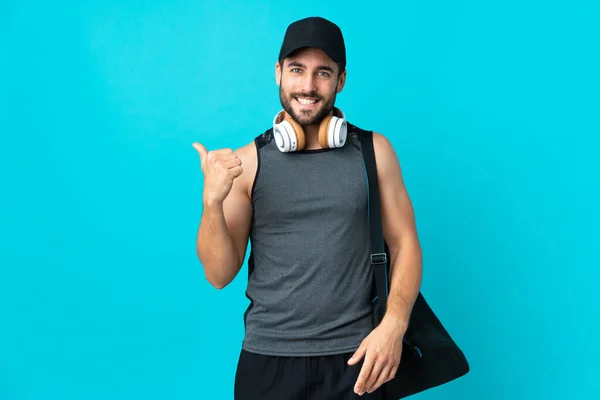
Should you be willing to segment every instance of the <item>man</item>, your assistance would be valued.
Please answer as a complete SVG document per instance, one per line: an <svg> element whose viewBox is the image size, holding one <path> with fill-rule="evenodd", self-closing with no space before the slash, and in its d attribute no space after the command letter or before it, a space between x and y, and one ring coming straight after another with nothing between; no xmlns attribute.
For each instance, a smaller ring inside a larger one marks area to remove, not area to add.
<svg viewBox="0 0 600 400"><path fill-rule="evenodd" d="M374 328L372 321L372 283L367 198L368 190L359 140L360 129L344 121L343 113L333 104L346 83L346 54L343 36L338 26L324 18L312 17L294 22L287 28L275 70L283 112L277 114L274 126L239 150L223 149L209 151L201 144L195 143L204 176L203 211L197 238L197 253L208 281L216 288L224 288L236 277L245 259L249 238L252 242L247 293L250 304L244 316L245 333L235 379L235 399L323 399L382 398L381 386L395 376L401 356L403 336L421 284L421 249L417 235L411 202L405 188L398 159L389 141L381 134L373 133L381 200L384 235L390 250L391 275L387 310L382 322Z"/></svg>

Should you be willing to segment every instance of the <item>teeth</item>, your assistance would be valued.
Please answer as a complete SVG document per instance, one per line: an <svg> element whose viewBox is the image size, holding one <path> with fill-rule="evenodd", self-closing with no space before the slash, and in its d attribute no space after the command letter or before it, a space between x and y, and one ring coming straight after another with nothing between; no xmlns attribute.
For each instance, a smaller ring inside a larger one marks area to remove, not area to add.
<svg viewBox="0 0 600 400"><path fill-rule="evenodd" d="M300 103L304 105L308 105L316 103L317 101L316 99L298 98L297 99Z"/></svg>

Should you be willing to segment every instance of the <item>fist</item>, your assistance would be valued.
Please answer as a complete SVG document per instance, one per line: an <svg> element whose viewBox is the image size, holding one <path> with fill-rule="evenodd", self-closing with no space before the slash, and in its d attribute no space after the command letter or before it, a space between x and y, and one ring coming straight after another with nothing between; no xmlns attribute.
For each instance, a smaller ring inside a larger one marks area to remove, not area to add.
<svg viewBox="0 0 600 400"><path fill-rule="evenodd" d="M221 203L228 195L231 190L234 180L241 175L243 171L241 159L230 149L221 149L209 151L200 143L194 143L193 146L197 151L200 157L201 169L204 176L204 201L210 203Z"/></svg>

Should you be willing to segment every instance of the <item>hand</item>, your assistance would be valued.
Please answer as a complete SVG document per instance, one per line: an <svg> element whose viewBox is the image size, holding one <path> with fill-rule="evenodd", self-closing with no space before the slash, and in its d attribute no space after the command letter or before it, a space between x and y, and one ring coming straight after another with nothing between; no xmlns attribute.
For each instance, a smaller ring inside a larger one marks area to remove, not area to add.
<svg viewBox="0 0 600 400"><path fill-rule="evenodd" d="M202 144L194 142L193 146L199 153L201 164L201 169L205 177L204 188L204 201L210 203L220 203L225 199L231 190L234 180L241 175L243 171L241 159L230 149L221 149L208 152Z"/></svg>
<svg viewBox="0 0 600 400"><path fill-rule="evenodd" d="M399 328L385 319L364 339L359 347L348 362L349 365L356 365L364 356L365 359L355 386L354 390L358 395L362 396L365 392L372 393L382 385L395 377L401 359L403 334Z"/></svg>

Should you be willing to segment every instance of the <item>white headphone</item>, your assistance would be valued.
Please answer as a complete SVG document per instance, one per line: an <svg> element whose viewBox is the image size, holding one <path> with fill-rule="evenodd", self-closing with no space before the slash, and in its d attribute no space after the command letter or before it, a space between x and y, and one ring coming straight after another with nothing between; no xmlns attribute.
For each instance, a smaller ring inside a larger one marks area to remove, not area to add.
<svg viewBox="0 0 600 400"><path fill-rule="evenodd" d="M277 146L281 152L292 152L304 149L305 143L305 136L302 127L295 121L283 110L276 114L273 120L273 133ZM328 115L322 120L320 124L318 137L320 145L324 148L336 148L343 147L346 141L347 135L347 124L344 113L334 106L333 115Z"/></svg>

